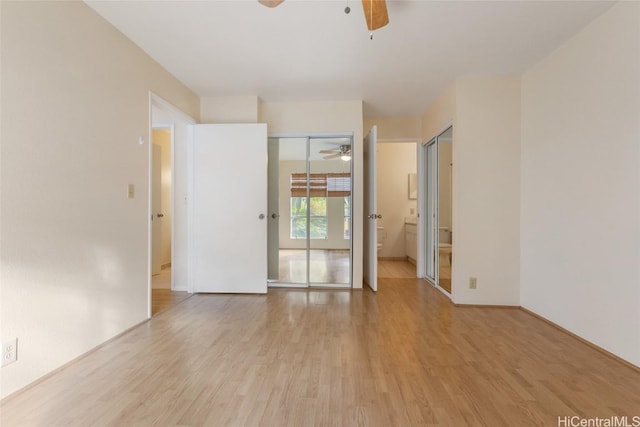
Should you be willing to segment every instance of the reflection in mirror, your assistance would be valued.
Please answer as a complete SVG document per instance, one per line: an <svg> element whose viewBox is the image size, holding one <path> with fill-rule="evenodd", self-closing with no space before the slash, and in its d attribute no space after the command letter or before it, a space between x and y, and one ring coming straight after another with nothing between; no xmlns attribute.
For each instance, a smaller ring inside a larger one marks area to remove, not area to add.
<svg viewBox="0 0 640 427"><path fill-rule="evenodd" d="M307 138L274 138L278 146L276 161L271 162L271 150L269 158L269 166L273 163L278 172L269 175L269 204L276 206L269 210L269 219L268 240L275 242L269 245L269 279L284 284L294 284L306 286L307 279L306 211L307 191L306 172ZM271 263L277 263L277 268L271 267ZM273 271L278 272L272 276Z"/></svg>
<svg viewBox="0 0 640 427"><path fill-rule="evenodd" d="M426 144L424 152L425 159L424 163L426 166L424 187L425 189L425 195L423 208L425 213L426 230L425 231L426 242L425 246L425 276L436 284L437 261L436 257L437 253L437 243L435 231L437 227L437 152L437 146L436 137Z"/></svg>
<svg viewBox="0 0 640 427"><path fill-rule="evenodd" d="M309 281L311 286L348 286L350 282L350 275L351 173L351 140L346 138L311 138L309 154L310 185L309 240Z"/></svg>
<svg viewBox="0 0 640 427"><path fill-rule="evenodd" d="M268 277L271 286L316 286L347 287L351 285L351 138L269 138L269 169L268 190L269 212L268 245Z"/></svg>
<svg viewBox="0 0 640 427"><path fill-rule="evenodd" d="M453 130L450 128L437 137L438 147L438 224L438 283L441 288L451 293L451 271L453 255L452 252L452 237L453 233L452 226L452 142Z"/></svg>

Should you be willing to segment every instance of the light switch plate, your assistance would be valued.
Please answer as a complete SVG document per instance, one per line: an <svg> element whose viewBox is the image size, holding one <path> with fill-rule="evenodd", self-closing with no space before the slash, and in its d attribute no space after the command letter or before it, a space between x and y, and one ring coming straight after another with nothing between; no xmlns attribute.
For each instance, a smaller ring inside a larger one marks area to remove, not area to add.
<svg viewBox="0 0 640 427"><path fill-rule="evenodd" d="M127 196L129 199L133 199L135 195L135 189L134 184L128 184L127 192Z"/></svg>

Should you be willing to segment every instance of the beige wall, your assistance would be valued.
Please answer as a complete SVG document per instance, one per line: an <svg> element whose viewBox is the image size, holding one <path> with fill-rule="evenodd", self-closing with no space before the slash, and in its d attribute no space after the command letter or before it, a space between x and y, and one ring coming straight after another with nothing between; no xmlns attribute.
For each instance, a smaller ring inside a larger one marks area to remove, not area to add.
<svg viewBox="0 0 640 427"><path fill-rule="evenodd" d="M7 395L147 318L148 312L148 263L149 91L153 91L194 117L199 115L199 98L190 91L82 2L1 2L2 74L2 173L1 308L2 340L19 337L19 361L2 368L1 393ZM127 186L135 184L135 198L127 199ZM137 144L140 136L145 144Z"/></svg>
<svg viewBox="0 0 640 427"><path fill-rule="evenodd" d="M421 118L422 132L421 134L423 142L430 141L448 128L455 121L456 105L456 85L455 82L447 87L440 96L427 110ZM455 127L454 129L454 138L455 136Z"/></svg>
<svg viewBox="0 0 640 427"><path fill-rule="evenodd" d="M438 218L439 222L438 224L440 228L445 227L452 233L452 212L451 208L452 202L452 151L453 145L451 141L447 141L443 138L439 138L438 147L438 208L439 214ZM439 240L444 243L451 243L441 240Z"/></svg>
<svg viewBox="0 0 640 427"><path fill-rule="evenodd" d="M453 244L452 298L456 303L471 304L519 305L519 227L520 93L520 77L463 78L456 81L456 118L453 129L453 210L452 214ZM468 289L469 277L477 277L477 289Z"/></svg>
<svg viewBox="0 0 640 427"><path fill-rule="evenodd" d="M522 305L634 364L640 366L640 155L640 4L636 2L620 2L523 75L522 86L522 178L521 191Z"/></svg>
<svg viewBox="0 0 640 427"><path fill-rule="evenodd" d="M262 102L259 116L262 122L267 123L269 134L302 133L334 133L353 132L353 189L354 193L353 200L353 288L362 288L362 248L363 240L362 231L363 227L362 192L363 183L362 178L363 127L362 101L357 100L353 101L315 102Z"/></svg>
<svg viewBox="0 0 640 427"><path fill-rule="evenodd" d="M519 161L520 127L520 81L518 77L458 78L427 111L422 120L425 141L432 139L453 122L452 162L453 166L452 189L452 221L453 241L452 298L455 303L464 304L519 305ZM470 276L478 279L477 289L472 290L467 287Z"/></svg>
<svg viewBox="0 0 640 427"><path fill-rule="evenodd" d="M200 118L202 123L259 123L259 111L260 99L256 96L236 96L232 97L229 96L225 97L205 97L201 98Z"/></svg>
<svg viewBox="0 0 640 427"><path fill-rule="evenodd" d="M382 246L379 256L383 258L401 258L406 257L404 221L407 216L415 215L416 201L408 199L408 174L417 172L416 143L408 143L392 142L378 144L377 169L377 181L378 211L383 217L377 224L384 227ZM410 213L413 208L415 213Z"/></svg>
<svg viewBox="0 0 640 427"><path fill-rule="evenodd" d="M421 137L421 117L366 117L364 120L364 131L368 132L374 124L377 126L378 136L378 141L391 140L413 140L418 141Z"/></svg>
<svg viewBox="0 0 640 427"><path fill-rule="evenodd" d="M171 168L171 129L157 129L152 131L152 140L154 144L158 144L161 148L161 211L164 215L161 226L161 233L162 239L160 260L162 266L171 263L171 223L172 219L171 204L171 183L172 179Z"/></svg>

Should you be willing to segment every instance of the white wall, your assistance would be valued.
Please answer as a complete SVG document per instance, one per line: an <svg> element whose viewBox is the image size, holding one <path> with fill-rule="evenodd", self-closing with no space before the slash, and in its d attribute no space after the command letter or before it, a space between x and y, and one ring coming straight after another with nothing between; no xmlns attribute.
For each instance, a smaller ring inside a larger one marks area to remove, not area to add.
<svg viewBox="0 0 640 427"><path fill-rule="evenodd" d="M621 1L558 49L524 74L522 82L522 149L521 196L522 306L533 311L634 364L640 366L640 32L640 3Z"/></svg>
<svg viewBox="0 0 640 427"><path fill-rule="evenodd" d="M202 123L259 123L259 109L260 101L257 96L227 96L225 97L205 97L201 98L200 118Z"/></svg>
<svg viewBox="0 0 640 427"><path fill-rule="evenodd" d="M199 99L119 32L81 2L0 2L2 49L2 129L2 191L1 290L0 315L2 340L19 337L19 361L2 368L1 397L6 396L114 336L146 319L149 312L148 284L149 200L149 91L155 92L196 118L199 112ZM128 183L135 184L135 198L127 199ZM138 145L138 137L143 137L145 144Z"/></svg>
<svg viewBox="0 0 640 427"><path fill-rule="evenodd" d="M406 216L415 215L416 201L408 199L408 174L417 172L416 143L391 142L393 143L378 143L377 169L378 211L383 217L377 224L384 227L383 238L383 247L379 254L381 258L406 258L404 221ZM413 208L415 213L410 213Z"/></svg>
<svg viewBox="0 0 640 427"><path fill-rule="evenodd" d="M262 122L267 123L269 134L300 133L320 133L327 132L336 133L353 132L353 198L353 288L362 288L362 267L363 221L362 176L363 128L362 101L356 100L354 101L315 102L261 102L259 116Z"/></svg>
<svg viewBox="0 0 640 427"><path fill-rule="evenodd" d="M284 160L279 162L279 211L280 215L279 224L279 248L284 249L301 249L306 248L306 239L290 239L290 197L291 193L290 186L291 173L306 173L306 160ZM344 239L344 197L327 197L327 239L311 239L311 249L350 249L350 239ZM325 173L350 172L350 163L339 160L310 161L310 173Z"/></svg>

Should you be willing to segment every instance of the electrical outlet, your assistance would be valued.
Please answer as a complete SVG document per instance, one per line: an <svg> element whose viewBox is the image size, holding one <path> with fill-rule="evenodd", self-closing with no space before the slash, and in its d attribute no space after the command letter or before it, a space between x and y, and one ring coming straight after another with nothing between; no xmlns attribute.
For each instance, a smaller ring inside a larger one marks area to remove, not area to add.
<svg viewBox="0 0 640 427"><path fill-rule="evenodd" d="M13 362L17 361L17 338L13 338L12 340L6 341L2 343L2 357L1 366L3 367Z"/></svg>
<svg viewBox="0 0 640 427"><path fill-rule="evenodd" d="M477 278L475 277L470 277L469 282L469 288L472 289L476 289L477 287Z"/></svg>

